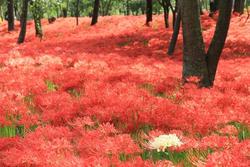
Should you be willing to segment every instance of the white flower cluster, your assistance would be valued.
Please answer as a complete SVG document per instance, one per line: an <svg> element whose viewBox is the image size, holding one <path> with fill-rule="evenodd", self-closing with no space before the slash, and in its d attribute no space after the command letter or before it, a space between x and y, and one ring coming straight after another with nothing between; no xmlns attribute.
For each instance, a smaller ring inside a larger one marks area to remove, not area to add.
<svg viewBox="0 0 250 167"><path fill-rule="evenodd" d="M176 135L177 134L169 134L167 135L161 135L153 139L153 141L150 141L149 144L151 149L157 149L158 152L163 151L168 147L173 147L171 146L177 147L181 146L183 144L180 140Z"/></svg>

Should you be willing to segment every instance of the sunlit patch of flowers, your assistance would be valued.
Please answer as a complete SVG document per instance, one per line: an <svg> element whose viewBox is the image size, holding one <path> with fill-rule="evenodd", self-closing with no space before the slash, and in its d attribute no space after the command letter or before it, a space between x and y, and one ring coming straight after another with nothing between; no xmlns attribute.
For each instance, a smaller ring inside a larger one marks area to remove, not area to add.
<svg viewBox="0 0 250 167"><path fill-rule="evenodd" d="M151 141L149 143L149 147L152 149L157 149L158 152L163 151L165 151L167 147L179 147L183 144L179 138L178 138L176 134L169 134L167 135L161 135L155 138Z"/></svg>

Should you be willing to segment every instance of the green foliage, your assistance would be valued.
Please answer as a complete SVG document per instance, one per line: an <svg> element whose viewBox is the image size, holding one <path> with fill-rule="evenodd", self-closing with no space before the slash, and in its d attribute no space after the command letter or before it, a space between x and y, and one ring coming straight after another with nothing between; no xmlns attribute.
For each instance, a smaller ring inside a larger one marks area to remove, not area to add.
<svg viewBox="0 0 250 167"><path fill-rule="evenodd" d="M141 85L140 84L139 88L144 89L150 93L152 95L156 97L165 98L171 100L173 103L178 104L182 103L182 100L177 98L176 94L180 89L181 88L180 85L176 85L176 87L174 91L169 94L168 94L164 92L158 92L155 90L155 86L149 83L145 83Z"/></svg>
<svg viewBox="0 0 250 167"><path fill-rule="evenodd" d="M74 88L71 88L66 91L72 96L76 98L82 97L81 96L81 92L78 90Z"/></svg>
<svg viewBox="0 0 250 167"><path fill-rule="evenodd" d="M176 165L177 164L181 164L186 167L197 166L195 165L199 162L203 162L206 160L207 156L213 152L211 149L204 150L194 149L188 149L190 150L180 151L173 151L167 150L163 152L158 152L155 150L150 151L148 150L144 151L141 155L141 157L143 160L147 160L149 159L154 161L155 162L162 160L168 160L172 162Z"/></svg>
<svg viewBox="0 0 250 167"><path fill-rule="evenodd" d="M58 86L56 84L49 80L46 80L45 83L47 87L47 90L50 91L57 91L58 90Z"/></svg>
<svg viewBox="0 0 250 167"><path fill-rule="evenodd" d="M25 134L25 130L24 126L20 125L22 126L17 126L11 125L13 126L6 126L0 127L0 138L7 137L12 137L19 136L23 137Z"/></svg>
<svg viewBox="0 0 250 167"><path fill-rule="evenodd" d="M241 141L245 140L250 138L250 130L249 126L246 125L239 122L231 122L228 124L232 125L237 128L238 132L238 139Z"/></svg>
<svg viewBox="0 0 250 167"><path fill-rule="evenodd" d="M16 128L13 126L2 126L4 127L0 127L0 138L5 137L15 137L16 135Z"/></svg>
<svg viewBox="0 0 250 167"><path fill-rule="evenodd" d="M124 47L130 45L132 41L133 40L129 38L125 41L123 41L116 44L120 47Z"/></svg>

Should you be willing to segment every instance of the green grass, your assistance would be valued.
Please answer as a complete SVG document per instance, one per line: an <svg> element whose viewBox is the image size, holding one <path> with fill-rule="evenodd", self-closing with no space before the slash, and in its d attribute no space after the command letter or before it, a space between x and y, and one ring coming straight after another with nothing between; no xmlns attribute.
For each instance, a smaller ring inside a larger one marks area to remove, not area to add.
<svg viewBox="0 0 250 167"><path fill-rule="evenodd" d="M122 41L117 43L118 46L120 47L124 47L130 45L132 43L132 39L130 38L129 37L126 41Z"/></svg>
<svg viewBox="0 0 250 167"><path fill-rule="evenodd" d="M173 102L173 103L178 104L182 103L182 100L177 98L176 94L180 89L180 85L177 85L174 91L170 94L164 93L166 92L159 92L155 91L155 86L153 84L149 83L145 83L143 84L142 84L138 87L141 89L143 89L149 92L152 96L168 99Z"/></svg>
<svg viewBox="0 0 250 167"><path fill-rule="evenodd" d="M66 91L73 97L78 98L80 98L82 94L79 90L78 90L74 88L71 88Z"/></svg>
<svg viewBox="0 0 250 167"><path fill-rule="evenodd" d="M155 150L150 151L148 150L144 151L141 155L141 158L144 160L149 160L149 159L155 162L162 160L168 160L172 162L176 165L181 165L187 167L191 166L189 167L195 166L199 162L205 162L207 156L213 152L211 149L204 150L194 149L188 149L190 150L180 151L181 152L167 150L163 152L158 152Z"/></svg>
<svg viewBox="0 0 250 167"><path fill-rule="evenodd" d="M0 127L0 138L9 137L21 136L22 138L25 134L25 130L24 126L2 126L4 127Z"/></svg>
<svg viewBox="0 0 250 167"><path fill-rule="evenodd" d="M0 127L0 138L7 137L15 137L16 135L16 128L13 126L2 126L4 127Z"/></svg>
<svg viewBox="0 0 250 167"><path fill-rule="evenodd" d="M57 91L58 89L58 85L57 85L53 82L49 80L45 80L45 83L47 87L47 89L49 92L53 91Z"/></svg>
<svg viewBox="0 0 250 167"><path fill-rule="evenodd" d="M239 122L233 122L235 121L231 122L230 121L229 125L232 125L237 128L238 132L238 139L241 141L245 140L250 138L250 130L249 126L248 126L244 124Z"/></svg>

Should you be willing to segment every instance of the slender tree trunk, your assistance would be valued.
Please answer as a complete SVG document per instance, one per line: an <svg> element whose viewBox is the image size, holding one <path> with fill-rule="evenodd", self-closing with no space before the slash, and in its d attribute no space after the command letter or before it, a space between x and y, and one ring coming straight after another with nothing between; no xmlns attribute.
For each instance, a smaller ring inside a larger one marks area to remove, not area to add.
<svg viewBox="0 0 250 167"><path fill-rule="evenodd" d="M158 0L158 1L163 8L164 12L164 17L165 27L168 28L169 28L169 8L171 8L173 12L173 10L170 2L170 0Z"/></svg>
<svg viewBox="0 0 250 167"><path fill-rule="evenodd" d="M183 41L184 39L183 46L184 50L183 51L183 72L182 76L185 82L188 77L195 76L202 78L208 73L206 66L205 48L202 36L201 29L200 21L199 2L198 0L180 0L181 14L182 23L183 31Z"/></svg>
<svg viewBox="0 0 250 167"><path fill-rule="evenodd" d="M220 0L210 0L210 12L209 16L212 17L214 13L218 10L218 1Z"/></svg>
<svg viewBox="0 0 250 167"><path fill-rule="evenodd" d="M109 0L106 7L104 14L104 16L105 16L109 15L109 12L112 5L112 0Z"/></svg>
<svg viewBox="0 0 250 167"><path fill-rule="evenodd" d="M13 0L9 0L7 1L8 15L8 31L13 31L14 29L14 4Z"/></svg>
<svg viewBox="0 0 250 167"><path fill-rule="evenodd" d="M201 15L205 14L203 13L203 9L202 5L203 5L201 0L199 0L199 4L200 14Z"/></svg>
<svg viewBox="0 0 250 167"><path fill-rule="evenodd" d="M203 86L213 86L217 69L220 56L224 47L230 23L231 15L233 0L220 0L219 5L219 17L216 25L216 29L211 43L208 50L206 57L207 62L208 74L207 78L205 77L202 82Z"/></svg>
<svg viewBox="0 0 250 167"><path fill-rule="evenodd" d="M174 31L172 35L172 36L169 46L168 51L168 55L173 55L176 45L177 42L180 29L181 19L181 13L180 9L177 13L177 17L175 22Z"/></svg>
<svg viewBox="0 0 250 167"><path fill-rule="evenodd" d="M16 16L17 20L20 20L20 15L18 11L18 6L19 8L17 1L14 1L14 15Z"/></svg>
<svg viewBox="0 0 250 167"><path fill-rule="evenodd" d="M27 18L28 10L28 6L29 0L23 0L22 8L21 23L21 30L18 38L18 42L17 43L19 44L24 42L26 33Z"/></svg>
<svg viewBox="0 0 250 167"><path fill-rule="evenodd" d="M165 27L168 28L169 28L169 6L165 6L163 7L164 11L164 17Z"/></svg>
<svg viewBox="0 0 250 167"><path fill-rule="evenodd" d="M128 16L130 12L129 9L130 11L129 6L129 0L126 0L126 15Z"/></svg>
<svg viewBox="0 0 250 167"><path fill-rule="evenodd" d="M175 3L175 8L173 8L173 6L170 2L170 7L172 11L173 17L173 21L172 19L173 23L173 29L175 27L176 17L177 19L178 5L178 0L176 0Z"/></svg>
<svg viewBox="0 0 250 167"><path fill-rule="evenodd" d="M80 0L77 0L76 9L76 25L79 25L79 6Z"/></svg>
<svg viewBox="0 0 250 167"><path fill-rule="evenodd" d="M43 12L42 5L43 5L41 0L37 0L35 1L31 1L30 3L31 9L31 13L32 11L35 26L36 36L37 37L41 38L42 40L43 34L42 29L42 25L41 20L43 16Z"/></svg>
<svg viewBox="0 0 250 167"><path fill-rule="evenodd" d="M36 33L36 37L42 38L43 37L42 26L41 19L39 18L34 18L35 28Z"/></svg>
<svg viewBox="0 0 250 167"><path fill-rule="evenodd" d="M152 9L153 7L152 0L146 0L147 4L146 2L146 25L149 25L150 21L151 23L153 19L152 18Z"/></svg>
<svg viewBox="0 0 250 167"><path fill-rule="evenodd" d="M234 12L238 12L236 13L243 14L244 12L244 5L245 7L244 3L245 5L245 0L235 0L234 7L233 13Z"/></svg>
<svg viewBox="0 0 250 167"><path fill-rule="evenodd" d="M100 0L95 0L94 5L94 7L93 12L91 25L95 25L98 21L99 9L100 4Z"/></svg>
<svg viewBox="0 0 250 167"><path fill-rule="evenodd" d="M67 8L63 8L62 11L63 17L66 18L67 16Z"/></svg>

